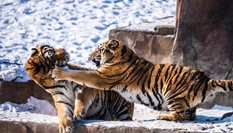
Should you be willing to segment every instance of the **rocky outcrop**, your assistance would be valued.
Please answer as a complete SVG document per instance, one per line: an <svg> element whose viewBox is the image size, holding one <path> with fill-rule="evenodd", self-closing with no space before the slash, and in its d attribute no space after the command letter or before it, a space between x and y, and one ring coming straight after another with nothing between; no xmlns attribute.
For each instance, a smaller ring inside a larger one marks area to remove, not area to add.
<svg viewBox="0 0 233 133"><path fill-rule="evenodd" d="M172 50L172 63L189 66L204 71L209 77L217 79L233 79L233 70L232 72L233 64L233 24L233 1L227 0L214 0L210 1L202 0L195 1L191 0L178 0L177 7L175 38L174 44ZM228 93L219 93L213 102L221 105L233 106L233 92Z"/></svg>
<svg viewBox="0 0 233 133"><path fill-rule="evenodd" d="M170 17L168 18L164 18L159 21L151 23L144 23L131 26L127 27L124 27L116 29L111 30L109 34L109 39L114 39L119 40L126 44L138 55L154 63L170 63L170 61L172 46L174 39L174 35L173 37L174 31L174 17Z"/></svg>
<svg viewBox="0 0 233 133"><path fill-rule="evenodd" d="M0 132L3 133L59 133L58 128L58 124L54 123L50 124L52 123L41 123L27 122L10 121L0 121Z"/></svg>
<svg viewBox="0 0 233 133"><path fill-rule="evenodd" d="M10 81L12 82L4 81L0 79L0 103L5 103L3 102L9 101L15 103L21 104L22 103L26 103L28 98L31 96L35 97L36 98L45 100L49 101L53 106L54 104L54 102L52 96L39 86L33 81L32 80L25 82L18 82Z"/></svg>
<svg viewBox="0 0 233 133"><path fill-rule="evenodd" d="M176 30L175 39L172 51L172 62L178 64L191 66L195 68L203 70L206 74L213 78L224 78L233 79L233 73L232 69L233 65L233 24L233 1L223 0L214 0L210 1L202 0L195 1L189 0L178 0L177 8L176 25Z"/></svg>
<svg viewBox="0 0 233 133"><path fill-rule="evenodd" d="M75 128L73 132L74 133L97 133L95 132L102 133L113 133L117 132L122 133L167 133L171 132L176 133L182 132L185 133L184 129L151 129L144 127L129 127L125 126L117 127L109 127L100 125L96 126L90 125L88 126L84 124L76 124ZM58 128L58 124L56 123L38 123L27 121L28 122L9 121L1 121L0 119L0 132L3 133L59 133ZM188 131L188 133L193 133L189 131Z"/></svg>

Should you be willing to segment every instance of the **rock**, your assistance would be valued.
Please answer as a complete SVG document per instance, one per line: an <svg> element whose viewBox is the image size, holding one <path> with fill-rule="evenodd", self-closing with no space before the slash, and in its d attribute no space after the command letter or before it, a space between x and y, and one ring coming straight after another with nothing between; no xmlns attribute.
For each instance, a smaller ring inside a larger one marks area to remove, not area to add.
<svg viewBox="0 0 233 133"><path fill-rule="evenodd" d="M154 63L170 63L170 58L172 47L172 46L174 39L173 35L174 33L174 18L173 17L169 18L162 19L156 22L150 23L145 23L134 25L132 26L119 28L111 30L109 34L109 39L114 39L119 40L130 47L136 54ZM159 24L163 23L163 25Z"/></svg>
<svg viewBox="0 0 233 133"><path fill-rule="evenodd" d="M208 1L204 0L192 1L194 0L178 0L177 6L176 27L176 31L174 43L172 50L172 63L188 66L204 71L209 77L216 79L233 79L233 73L232 69L233 65L233 24L233 1L217 0ZM233 101L233 92L227 92L218 94L212 103L217 103L221 105L228 105L233 106L232 99Z"/></svg>
<svg viewBox="0 0 233 133"><path fill-rule="evenodd" d="M167 25L159 25L155 27L154 26L155 33L158 35L174 35L174 26L169 25L165 26Z"/></svg>
<svg viewBox="0 0 233 133"><path fill-rule="evenodd" d="M87 125L81 123L79 124L75 124L75 128L73 132L74 133L97 133L95 132L102 133L113 133L117 132L124 133L158 133L156 132L163 133L167 133L171 132L176 133L184 132L185 133L184 129L178 129L180 128L172 129L161 129L157 128L139 127L130 127L124 126L112 127L108 127L104 125L102 125L96 126L95 124L91 124ZM0 120L0 132L3 133L59 133L58 128L58 124L56 123L40 123L28 121L27 122L9 121L4 121ZM192 131L187 131L188 133L192 133Z"/></svg>
<svg viewBox="0 0 233 133"><path fill-rule="evenodd" d="M233 34L233 13L233 1L217 0L208 1L204 0L193 1L191 0L178 0L177 9L177 16L176 31L174 45L172 51L172 62L178 64L183 65L190 66L197 69L203 70L206 74L212 78L222 79L224 78L233 79L233 73L232 69L233 65L233 40L232 42Z"/></svg>
<svg viewBox="0 0 233 133"><path fill-rule="evenodd" d="M0 84L1 84L0 89L0 103L7 102L5 101L10 101L16 103L25 103L27 102L27 98L29 98L31 94L31 87L32 87L30 83L13 82L3 81L1 79Z"/></svg>
<svg viewBox="0 0 233 133"><path fill-rule="evenodd" d="M52 96L48 93L42 88L35 83L35 82L31 80L27 82L17 82L11 81L11 82L0 80L0 103L5 103L3 102L9 101L15 103L21 104L22 103L26 103L28 98L31 96L35 97L36 98L45 100L49 101L53 106L54 104L54 102Z"/></svg>
<svg viewBox="0 0 233 133"><path fill-rule="evenodd" d="M15 132L20 133L27 133L28 131L27 126L26 126L23 124L19 122L2 121L0 121L0 129L1 133L17 133Z"/></svg>

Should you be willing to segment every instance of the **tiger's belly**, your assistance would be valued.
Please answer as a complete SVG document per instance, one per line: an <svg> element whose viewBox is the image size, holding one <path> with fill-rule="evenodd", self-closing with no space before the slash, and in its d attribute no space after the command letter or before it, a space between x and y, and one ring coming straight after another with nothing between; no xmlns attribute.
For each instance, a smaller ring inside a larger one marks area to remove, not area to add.
<svg viewBox="0 0 233 133"><path fill-rule="evenodd" d="M156 95L156 96L149 92L147 92L144 94L140 92L139 93L130 91L126 91L118 90L117 92L121 94L121 96L125 98L128 101L134 103L142 104L151 108L155 110L168 110L166 102L163 101L165 101L163 97L159 95Z"/></svg>

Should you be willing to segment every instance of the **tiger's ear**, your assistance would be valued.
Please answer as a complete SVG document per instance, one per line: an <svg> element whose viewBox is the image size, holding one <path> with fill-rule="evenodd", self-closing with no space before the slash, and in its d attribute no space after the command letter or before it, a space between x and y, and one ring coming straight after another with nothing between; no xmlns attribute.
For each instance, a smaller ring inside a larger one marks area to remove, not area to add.
<svg viewBox="0 0 233 133"><path fill-rule="evenodd" d="M33 56L38 53L38 50L36 48L32 48L31 51L31 56Z"/></svg>

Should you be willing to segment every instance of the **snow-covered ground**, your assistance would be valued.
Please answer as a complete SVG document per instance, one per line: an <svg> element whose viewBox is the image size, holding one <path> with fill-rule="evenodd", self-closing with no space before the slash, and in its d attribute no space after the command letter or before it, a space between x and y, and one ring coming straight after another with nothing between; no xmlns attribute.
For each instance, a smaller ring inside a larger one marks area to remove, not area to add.
<svg viewBox="0 0 233 133"><path fill-rule="evenodd" d="M98 44L108 40L108 34L110 30L119 27L127 26L139 23L156 21L156 19L168 16L174 16L175 12L176 0L1 0L0 5L0 77L8 81L17 77L23 77L16 80L21 81L29 80L24 70L24 65L30 54L31 48L40 43L47 43L56 47L65 47L71 56L71 62L88 67L93 67L86 62L90 53L96 46Z"/></svg>
<svg viewBox="0 0 233 133"><path fill-rule="evenodd" d="M0 78L9 81L16 79L16 81L24 82L30 79L26 73L24 68L26 62L30 55L31 48L40 43L47 43L57 48L64 47L70 54L72 63L90 68L94 68L90 62L87 62L89 54L91 53L98 44L108 40L108 34L110 30L115 28L132 25L144 22L153 22L161 18L175 15L176 4L176 0L0 0ZM184 122L180 123L163 121L155 121L153 117L154 111L151 110L141 105L135 105L135 122L123 123L129 126L141 126L167 128L181 128L190 129L190 131L211 131L227 132L233 129L233 117L229 117L220 121L223 114L227 112L232 112L232 108L216 106L210 110L200 109L197 110L197 120L194 122ZM39 113L45 115L49 115L54 119L40 120L42 121L57 121L56 112L53 106L46 102L31 97L26 104L18 104L7 102L0 105L0 119L14 120L23 118L17 116L21 115L26 118L32 115L34 117L38 116L38 122L41 115L34 115L34 113ZM108 126L121 124L118 122L110 122ZM42 108L45 104L48 108Z"/></svg>

